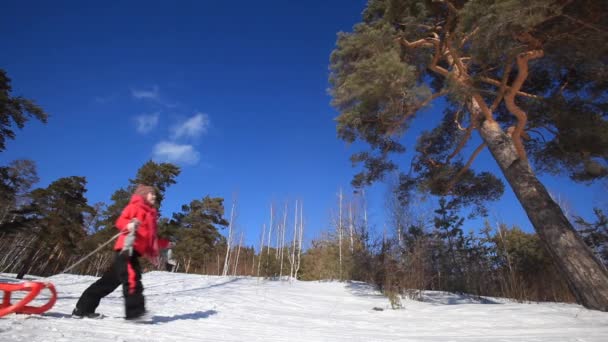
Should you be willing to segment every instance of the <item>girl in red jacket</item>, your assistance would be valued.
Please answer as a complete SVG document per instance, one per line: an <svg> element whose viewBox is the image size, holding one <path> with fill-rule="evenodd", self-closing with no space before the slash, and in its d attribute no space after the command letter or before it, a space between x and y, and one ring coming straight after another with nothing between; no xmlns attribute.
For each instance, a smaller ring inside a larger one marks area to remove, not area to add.
<svg viewBox="0 0 608 342"><path fill-rule="evenodd" d="M155 207L156 199L156 193L153 187L145 185L138 185L129 203L122 212L115 225L123 233L118 238L114 248L116 252L114 261L109 270L104 273L102 277L85 290L72 313L72 316L94 318L101 316L95 311L101 299L115 290L121 284L125 300L125 316L126 320L138 319L146 313L141 276L141 267L139 261L141 255L156 264L160 249L168 247L169 241L157 238L157 219L158 213Z"/></svg>

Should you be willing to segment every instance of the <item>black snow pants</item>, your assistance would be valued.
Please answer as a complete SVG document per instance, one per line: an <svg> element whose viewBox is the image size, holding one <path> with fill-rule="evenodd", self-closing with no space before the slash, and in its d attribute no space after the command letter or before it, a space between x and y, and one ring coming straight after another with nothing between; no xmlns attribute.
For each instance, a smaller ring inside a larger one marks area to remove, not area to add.
<svg viewBox="0 0 608 342"><path fill-rule="evenodd" d="M94 313L99 304L101 299L114 291L118 286L122 285L123 294L125 302L125 319L133 318L141 316L145 311L145 303L143 293L143 286L141 280L141 267L139 263L138 253L134 251L132 256L122 253L117 252L110 268L104 273L102 277L86 289L76 304L76 308L83 313Z"/></svg>

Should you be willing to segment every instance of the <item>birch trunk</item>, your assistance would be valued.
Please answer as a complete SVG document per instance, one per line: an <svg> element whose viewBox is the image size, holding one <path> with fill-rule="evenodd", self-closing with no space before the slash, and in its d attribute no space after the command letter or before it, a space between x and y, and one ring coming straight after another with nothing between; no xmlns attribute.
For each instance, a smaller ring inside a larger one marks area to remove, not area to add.
<svg viewBox="0 0 608 342"><path fill-rule="evenodd" d="M241 245L242 247L243 236L243 232L241 232L241 235L239 245L238 247L236 259L233 272L233 276L236 276L237 274L238 265L240 253Z"/></svg>
<svg viewBox="0 0 608 342"><path fill-rule="evenodd" d="M270 255L270 250L272 230L273 220L273 206L271 203L270 210L270 223L268 233L268 240L267 253L267 257L271 256Z"/></svg>
<svg viewBox="0 0 608 342"><path fill-rule="evenodd" d="M231 212L231 217L229 227L229 232L226 249L226 253L222 275L225 276L228 274L230 249L231 248L232 240L232 235L234 216L235 205L233 202Z"/></svg>
<svg viewBox="0 0 608 342"><path fill-rule="evenodd" d="M286 202L284 210L284 218L282 227L282 234L281 255L281 261L280 259L281 267L280 265L281 270L280 274L280 278L282 277L282 273L284 257L285 236L285 234L287 223L287 215L288 207Z"/></svg>
<svg viewBox="0 0 608 342"><path fill-rule="evenodd" d="M260 249L257 268L257 275L255 276L259 277L260 271L261 262L263 254L263 244L265 236L266 227L264 223L263 228L262 235L260 243Z"/></svg>
<svg viewBox="0 0 608 342"><path fill-rule="evenodd" d="M303 203L301 203L300 206L300 219L299 234L298 251L298 255L294 278L295 279L297 280L297 275L300 267L301 259L302 246L303 230Z"/></svg>
<svg viewBox="0 0 608 342"><path fill-rule="evenodd" d="M291 266L290 273L290 278L292 278L294 274L295 264L295 254L297 235L298 210L298 203L297 199L295 203L294 224L293 243L291 260L290 261Z"/></svg>

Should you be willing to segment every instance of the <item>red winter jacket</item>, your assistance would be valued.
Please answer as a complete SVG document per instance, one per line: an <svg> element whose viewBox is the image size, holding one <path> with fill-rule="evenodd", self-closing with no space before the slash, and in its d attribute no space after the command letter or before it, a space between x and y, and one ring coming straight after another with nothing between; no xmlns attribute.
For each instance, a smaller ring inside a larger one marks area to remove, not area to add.
<svg viewBox="0 0 608 342"><path fill-rule="evenodd" d="M150 258L156 258L159 254L159 250L168 247L170 241L157 238L157 218L158 214L157 210L146 202L142 196L138 195L133 195L128 205L126 206L117 220L115 226L125 233L119 236L113 250L121 251L124 244L124 241L128 233L126 226L133 218L137 218L140 223L137 230L133 248L142 256Z"/></svg>

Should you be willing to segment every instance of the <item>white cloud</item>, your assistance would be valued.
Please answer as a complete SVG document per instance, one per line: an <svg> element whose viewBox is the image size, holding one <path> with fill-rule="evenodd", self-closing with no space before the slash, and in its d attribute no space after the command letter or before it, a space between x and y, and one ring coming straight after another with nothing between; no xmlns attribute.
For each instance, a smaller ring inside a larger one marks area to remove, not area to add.
<svg viewBox="0 0 608 342"><path fill-rule="evenodd" d="M155 145L153 153L154 155L154 159L174 163L195 164L199 162L200 157L199 152L191 145L182 145L171 142L162 141Z"/></svg>
<svg viewBox="0 0 608 342"><path fill-rule="evenodd" d="M160 112L158 112L151 114L144 114L140 115L135 118L137 131L142 134L145 134L153 130L158 125Z"/></svg>
<svg viewBox="0 0 608 342"><path fill-rule="evenodd" d="M208 115L203 113L198 113L190 118L184 121L177 124L171 128L172 136L173 139L177 139L185 137L194 138L206 133L208 129L210 123Z"/></svg>
<svg viewBox="0 0 608 342"><path fill-rule="evenodd" d="M159 100L160 95L158 86L154 85L151 89L131 89L131 93L134 98L138 99L142 99Z"/></svg>

